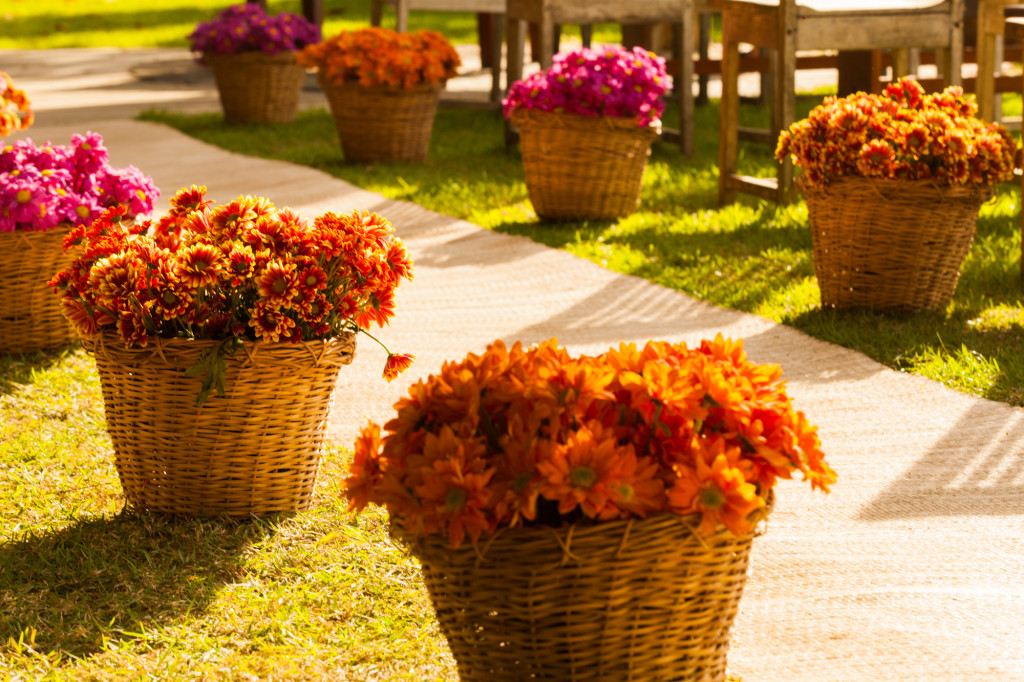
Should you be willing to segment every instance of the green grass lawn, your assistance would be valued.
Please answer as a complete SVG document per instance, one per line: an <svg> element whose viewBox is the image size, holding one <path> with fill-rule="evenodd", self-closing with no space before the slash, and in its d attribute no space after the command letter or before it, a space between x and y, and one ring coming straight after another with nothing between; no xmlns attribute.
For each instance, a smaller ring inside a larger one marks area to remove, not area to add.
<svg viewBox="0 0 1024 682"><path fill-rule="evenodd" d="M234 3L229 0L8 0L0 4L0 49L36 49L66 47L147 47L188 46L187 38L197 22L210 20L218 11ZM476 16L470 13L417 11L410 14L411 29L431 28L442 32L454 43L469 43L477 41ZM323 0L325 19L323 29L325 36L368 25L370 0ZM301 0L267 0L268 10L273 13L284 11L302 13ZM595 26L595 39L601 41L617 40L620 32L616 25ZM384 25L394 27L394 13L385 5ZM566 26L565 35L578 35L578 28Z"/></svg>
<svg viewBox="0 0 1024 682"><path fill-rule="evenodd" d="M93 360L80 350L0 357L0 680L314 680L454 680L454 663L437 626L416 562L388 539L386 515L378 508L357 517L347 512L340 488L348 453L333 445L327 449L312 510L301 514L262 520L178 520L120 512L123 504L103 416L102 400Z"/></svg>
<svg viewBox="0 0 1024 682"><path fill-rule="evenodd" d="M303 112L294 124L263 126L225 126L220 115L187 116L150 112L145 119L167 123L197 138L231 150L308 165L393 199L407 200L503 233L529 236L536 241L580 255L619 272L640 276L712 303L764 316L825 340L857 350L897 370L922 374L959 390L1019 406L1024 405L1024 293L1020 272L1019 187L1012 182L998 187L998 196L982 208L975 239L954 298L946 310L911 314L821 309L811 257L811 239L804 202L783 208L747 197L725 207L717 206L717 109L715 104L697 109L697 150L693 159L683 159L673 145L655 144L645 177L640 211L623 220L543 224L537 219L528 200L518 152L505 152L499 113L442 109L437 115L429 160L423 164L356 164L344 162L331 117L323 110ZM773 161L766 147L747 146L742 160L746 173L771 175ZM766 111L749 105L743 115L751 125L763 122ZM1019 99L1008 103L1008 111L1019 110ZM800 104L806 112L815 102L807 99ZM675 123L674 113L666 114L666 124Z"/></svg>

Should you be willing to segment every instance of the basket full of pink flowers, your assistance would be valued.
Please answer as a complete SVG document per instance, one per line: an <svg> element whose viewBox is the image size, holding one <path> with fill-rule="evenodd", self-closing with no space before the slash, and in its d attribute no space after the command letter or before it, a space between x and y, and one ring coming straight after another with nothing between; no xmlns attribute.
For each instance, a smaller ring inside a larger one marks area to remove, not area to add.
<svg viewBox="0 0 1024 682"><path fill-rule="evenodd" d="M75 336L61 312L60 301L45 284L55 273L69 263L73 254L63 252L62 240L74 226L87 226L109 206L122 204L129 219L151 211L159 193L152 180L135 167L115 168L109 164L107 151L99 134L73 135L70 145L37 145L29 139L16 141L0 150L0 271L5 275L0 280L0 353L14 353L61 347Z"/></svg>
<svg viewBox="0 0 1024 682"><path fill-rule="evenodd" d="M588 219L615 219L631 214L639 206L642 180L652 141L661 133L660 116L665 107L663 97L672 84L665 70L665 60L641 48L604 47L597 49L584 48L554 56L552 67L513 84L503 104L505 116L519 129L525 180L536 213L543 220Z"/></svg>

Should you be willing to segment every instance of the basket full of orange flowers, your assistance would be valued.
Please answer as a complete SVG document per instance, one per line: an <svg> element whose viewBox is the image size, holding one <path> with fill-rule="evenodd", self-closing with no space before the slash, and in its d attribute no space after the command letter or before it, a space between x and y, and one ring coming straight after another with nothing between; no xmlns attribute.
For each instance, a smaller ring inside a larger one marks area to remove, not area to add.
<svg viewBox="0 0 1024 682"><path fill-rule="evenodd" d="M418 557L435 609L464 682L534 679L724 680L730 629L745 583L751 543L772 504L776 480L799 474L814 487L827 491L836 476L825 460L816 431L786 396L779 367L748 361L741 344L718 337L695 348L663 342L622 346L597 356L572 356L553 340L528 349L498 342L413 385L383 429L371 422L357 440L346 491L353 509L375 504L387 507L393 532Z"/></svg>
<svg viewBox="0 0 1024 682"><path fill-rule="evenodd" d="M309 223L287 208L278 209L266 198L245 196L216 207L205 197L204 186L181 189L170 201L171 210L157 221L124 222L122 206L111 208L90 225L73 229L64 244L82 248L74 262L50 282L62 295L62 308L96 358L116 467L129 504L138 510L186 515L247 515L297 511L308 507L311 502L340 367L353 361L355 334L385 323L395 314L395 287L412 276L412 261L385 218L361 210L342 215L326 212ZM389 353L383 375L390 380L409 365L412 356Z"/></svg>
<svg viewBox="0 0 1024 682"><path fill-rule="evenodd" d="M299 56L299 63L317 69L319 81L328 99L345 158L354 161L423 161L427 157L434 119L440 96L447 80L456 75L460 60L454 48L443 35L429 29L407 34L375 26L351 31L344 31L331 38L305 48Z"/></svg>
<svg viewBox="0 0 1024 682"><path fill-rule="evenodd" d="M943 309L955 291L961 267L973 240L977 217L982 204L994 195L994 185L1011 180L1020 162L1020 150L1004 126L976 119L977 104L956 86L928 95L917 81L906 79L890 84L881 95L859 93L843 98L830 97L780 136L775 156L782 162L788 155L803 172L796 180L806 199L813 241L813 258L823 307L864 307L882 310Z"/></svg>

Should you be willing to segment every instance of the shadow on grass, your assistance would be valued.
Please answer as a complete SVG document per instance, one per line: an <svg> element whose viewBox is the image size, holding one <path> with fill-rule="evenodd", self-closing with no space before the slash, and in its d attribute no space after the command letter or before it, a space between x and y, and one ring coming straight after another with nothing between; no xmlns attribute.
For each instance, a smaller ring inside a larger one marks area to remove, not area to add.
<svg viewBox="0 0 1024 682"><path fill-rule="evenodd" d="M61 363L66 356L76 350L80 346L76 343L59 348L12 354L0 354L0 395L12 394L22 386L31 383L37 373L48 370Z"/></svg>
<svg viewBox="0 0 1024 682"><path fill-rule="evenodd" d="M105 639L117 638L161 626L187 614L204 611L225 584L237 579L242 571L244 549L273 530L265 522L210 519L182 520L126 513L114 517L76 520L66 527L41 534L34 534L0 545L0 644L10 637L15 641L29 628L35 629L35 652L86 657L103 651Z"/></svg>

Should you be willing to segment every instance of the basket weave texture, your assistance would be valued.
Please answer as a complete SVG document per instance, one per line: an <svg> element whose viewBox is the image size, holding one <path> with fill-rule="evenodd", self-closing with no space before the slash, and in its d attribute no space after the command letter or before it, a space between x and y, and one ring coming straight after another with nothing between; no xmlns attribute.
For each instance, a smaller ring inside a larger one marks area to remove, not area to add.
<svg viewBox="0 0 1024 682"><path fill-rule="evenodd" d="M7 354L61 347L76 337L72 327L61 312L60 297L46 284L56 273L71 263L74 257L73 253L63 251L62 242L67 231L59 227L45 231L17 231L0 233L0 353Z"/></svg>
<svg viewBox="0 0 1024 682"><path fill-rule="evenodd" d="M290 122L295 119L306 74L305 68L297 64L295 51L286 51L271 55L256 51L233 54L206 54L204 59L213 71L226 121L230 123L279 123Z"/></svg>
<svg viewBox="0 0 1024 682"><path fill-rule="evenodd" d="M697 537L684 517L664 513L644 520L618 521L564 529L538 528L505 529L473 546L452 550L444 539L434 537L407 539L393 519L391 531L409 545L422 565L424 578L442 629L455 658L462 682L495 682L532 679L579 681L725 680L730 631L746 580L752 533L738 539L722 527L711 537Z"/></svg>
<svg viewBox="0 0 1024 682"><path fill-rule="evenodd" d="M145 349L125 349L122 341L111 335L88 336L82 344L95 355L103 394L107 428L113 444L116 466L128 503L140 510L192 516L223 514L239 516L298 511L310 507L336 383L341 366L352 361L355 345L354 334L339 338L294 344L249 342L233 356L226 358L226 396L211 395L201 408L195 407L201 379L186 376L186 368L197 362L200 352L218 342L180 339L152 339Z"/></svg>
<svg viewBox="0 0 1024 682"><path fill-rule="evenodd" d="M928 181L880 180L851 176L836 180L826 187L812 187L798 177L797 182L806 199L812 235L814 264L823 307L847 308L862 307L883 310L918 310L943 308L953 296L960 273L960 268L971 246L980 206L994 195L991 187L953 187Z"/></svg>
<svg viewBox="0 0 1024 682"><path fill-rule="evenodd" d="M328 99L345 159L353 161L404 161L421 162L427 158L434 119L444 84L423 84L410 88L382 86L362 86L352 83L338 85L320 78L320 83Z"/></svg>
<svg viewBox="0 0 1024 682"><path fill-rule="evenodd" d="M522 161L529 197L538 216L545 220L588 219L614 219L629 215L639 207L643 175L650 152L650 144L660 133L660 122L652 126L640 127L631 118L597 117L519 109L513 113L512 122L519 130Z"/></svg>

